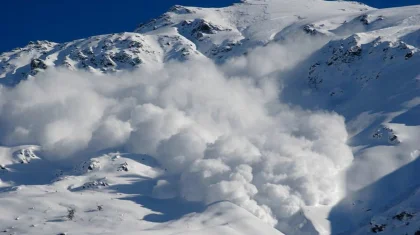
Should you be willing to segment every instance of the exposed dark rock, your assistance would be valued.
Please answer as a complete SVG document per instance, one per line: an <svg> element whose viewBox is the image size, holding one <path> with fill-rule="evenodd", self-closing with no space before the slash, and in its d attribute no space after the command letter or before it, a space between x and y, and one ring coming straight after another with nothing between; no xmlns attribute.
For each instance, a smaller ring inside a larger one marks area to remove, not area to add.
<svg viewBox="0 0 420 235"><path fill-rule="evenodd" d="M319 32L315 27L313 24L308 24L310 25L305 25L303 28L304 31L308 34L313 35L317 35Z"/></svg>
<svg viewBox="0 0 420 235"><path fill-rule="evenodd" d="M118 171L127 171L125 172L129 171L128 167L128 163L127 162L123 162L125 163L121 164L117 170Z"/></svg>
<svg viewBox="0 0 420 235"><path fill-rule="evenodd" d="M414 214L412 214L404 211L400 213L392 217L394 218L392 219L396 219L400 221L407 220L408 220L414 217Z"/></svg>
<svg viewBox="0 0 420 235"><path fill-rule="evenodd" d="M177 5L174 6L169 9L169 12L173 12L177 14L188 14L195 13L195 12L183 6Z"/></svg>
<svg viewBox="0 0 420 235"><path fill-rule="evenodd" d="M130 41L129 48L139 48L143 47L142 43L141 43L137 41L132 41L131 43Z"/></svg>
<svg viewBox="0 0 420 235"><path fill-rule="evenodd" d="M371 224L371 230L373 233L377 233L382 232L385 230L386 226L386 224Z"/></svg>
<svg viewBox="0 0 420 235"><path fill-rule="evenodd" d="M109 185L106 181L102 180L96 180L94 181L85 183L84 185L76 189L76 190L85 189L93 189L98 188L110 186Z"/></svg>
<svg viewBox="0 0 420 235"><path fill-rule="evenodd" d="M106 67L112 67L116 66L116 63L111 59L109 55L103 55L100 61L101 65L102 65Z"/></svg>
<svg viewBox="0 0 420 235"><path fill-rule="evenodd" d="M405 59L407 60L412 57L413 57L414 53L411 51L409 52L405 55Z"/></svg>
<svg viewBox="0 0 420 235"><path fill-rule="evenodd" d="M360 21L365 25L369 25L370 24L369 19L369 15L365 14L360 16Z"/></svg>
<svg viewBox="0 0 420 235"><path fill-rule="evenodd" d="M186 31L184 32L190 31L191 36L192 36L200 40L201 39L207 34L215 34L220 31L230 31L230 29L225 29L219 26L213 24L204 20L205 19L196 19L192 21L188 20L181 22L180 26L182 27L181 31Z"/></svg>
<svg viewBox="0 0 420 235"><path fill-rule="evenodd" d="M47 66L43 60L39 59L32 59L30 65L32 70L39 69L47 69Z"/></svg>

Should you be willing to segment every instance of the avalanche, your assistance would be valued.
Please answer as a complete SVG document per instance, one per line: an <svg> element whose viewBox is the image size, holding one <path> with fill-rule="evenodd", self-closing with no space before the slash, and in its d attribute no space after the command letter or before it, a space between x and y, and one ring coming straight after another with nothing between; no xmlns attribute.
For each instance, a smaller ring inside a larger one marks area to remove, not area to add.
<svg viewBox="0 0 420 235"><path fill-rule="evenodd" d="M158 18L142 24L132 32L95 36L66 43L39 41L0 55L0 180L0 208L5 212L0 217L0 230L10 234L139 234L266 234L367 234L380 232L386 234L415 234L420 223L416 215L419 209L417 176L418 150L418 106L420 29L420 6L385 9L377 9L355 2L311 0L247 0L226 8L203 8L175 6Z"/></svg>

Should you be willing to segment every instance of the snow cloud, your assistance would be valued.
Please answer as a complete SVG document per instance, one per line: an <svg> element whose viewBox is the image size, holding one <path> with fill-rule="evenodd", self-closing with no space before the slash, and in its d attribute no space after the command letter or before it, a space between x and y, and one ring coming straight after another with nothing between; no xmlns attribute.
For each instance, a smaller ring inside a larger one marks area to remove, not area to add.
<svg viewBox="0 0 420 235"><path fill-rule="evenodd" d="M306 111L279 101L279 78L274 71L293 66L299 59L298 55L283 47L274 45L259 49L248 57L238 58L218 67L208 60L192 61L155 66L146 66L130 73L120 73L113 75L94 75L87 73L50 69L11 88L0 88L0 140L3 145L36 144L41 146L46 157L55 160L112 148L117 148L132 152L151 155L171 174L179 177L177 195L189 200L209 203L221 200L229 200L245 208L270 224L276 224L277 220L286 219L298 212L301 206L308 205L328 204L336 200L340 190L336 174L353 160L352 152L346 143L347 137L344 119L335 113ZM167 181L161 181L156 187L160 198L174 196ZM265 55L289 55L274 61Z"/></svg>

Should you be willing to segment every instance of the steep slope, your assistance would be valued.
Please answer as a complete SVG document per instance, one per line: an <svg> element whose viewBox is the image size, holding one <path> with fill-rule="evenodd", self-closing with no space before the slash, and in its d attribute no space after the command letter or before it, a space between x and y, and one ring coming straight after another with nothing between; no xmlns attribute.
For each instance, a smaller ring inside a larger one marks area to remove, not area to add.
<svg viewBox="0 0 420 235"><path fill-rule="evenodd" d="M1 136L3 145L37 144L42 146L3 147L0 158L1 207L11 213L0 218L6 232L13 234L43 234L47 231L92 234L135 233L139 231L156 234L280 234L269 225L287 234L318 234L415 233L418 228L418 185L415 181L417 161L420 152L418 145L418 96L420 32L420 6L378 10L359 3L312 0L246 0L239 4L219 9L175 6L158 18L140 25L134 32L95 36L62 44L39 41L0 55L0 82L10 88L2 88L0 125L9 136ZM56 81L70 89L56 89L45 85L53 68L65 68L75 71L86 71L103 77L103 83L79 81L75 74ZM64 138L65 133L71 133L72 117L58 119L67 108L76 113L77 131L91 133L85 137ZM42 103L41 109L51 113L45 128L54 131L36 136L29 131L44 128L44 114L27 108ZM67 159L73 152L66 147L79 142L77 156ZM344 116L348 136L340 129L342 120L329 110ZM273 78L281 86L279 94L272 94ZM132 71L137 80L125 80L121 77ZM58 111L43 102L50 99L53 104L60 104ZM134 152L126 154L113 153L112 148ZM39 99L31 98L28 90L39 92ZM25 122L25 116L33 117L34 125ZM86 102L80 114L77 103ZM353 148L353 155L348 153L346 142ZM74 208L75 218L65 218ZM150 67L156 67L151 72L139 73ZM210 60L219 65L217 73ZM90 103L86 98L104 101ZM169 69L164 72L158 70L168 65ZM282 103L270 99L279 96ZM185 69L174 62L184 62ZM98 116L91 124L87 119ZM295 105L311 111L302 111ZM109 78L122 78L114 82ZM93 139L85 143L83 138Z"/></svg>
<svg viewBox="0 0 420 235"><path fill-rule="evenodd" d="M50 67L58 67L62 66L72 69L83 69L94 72L113 72L121 70L129 70L143 63L164 63L170 60L182 60L199 57L203 55L219 62L231 57L241 55L254 47L264 45L274 39L288 35L287 28L292 27L297 28L316 19L358 13L372 8L355 3L344 3L299 0L291 4L285 0L276 0L274 1L250 1L230 7L218 9L208 9L189 7L175 6L168 12L158 18L139 26L134 33L125 33L96 36L67 43L60 44L44 41L32 42L28 45L0 55L0 77L3 83L12 85L30 75L35 75L37 71ZM334 22L328 29L336 27L342 22Z"/></svg>
<svg viewBox="0 0 420 235"><path fill-rule="evenodd" d="M174 35L156 36L146 36L134 33L119 33L121 34L103 35L61 44L44 41L31 42L29 45L23 48L18 48L11 52L0 54L2 83L12 85L27 77L36 75L40 70L44 70L50 67L63 67L73 70L86 70L95 73L110 73L123 70L132 70L144 63L163 63L173 58L180 60L186 59L188 57L201 56L195 50L193 44L179 36Z"/></svg>

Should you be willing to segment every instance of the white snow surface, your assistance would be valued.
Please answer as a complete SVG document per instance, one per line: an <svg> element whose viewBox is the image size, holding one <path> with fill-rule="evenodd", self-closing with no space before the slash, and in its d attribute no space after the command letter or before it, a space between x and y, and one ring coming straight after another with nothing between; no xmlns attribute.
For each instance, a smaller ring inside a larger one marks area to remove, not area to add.
<svg viewBox="0 0 420 235"><path fill-rule="evenodd" d="M0 183L0 209L0 230L8 234L325 234L415 234L420 228L418 189L419 141L419 89L420 6L377 9L355 2L311 0L247 0L224 9L175 6L158 18L142 24L132 32L95 36L66 43L39 41L0 55Z"/></svg>

